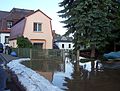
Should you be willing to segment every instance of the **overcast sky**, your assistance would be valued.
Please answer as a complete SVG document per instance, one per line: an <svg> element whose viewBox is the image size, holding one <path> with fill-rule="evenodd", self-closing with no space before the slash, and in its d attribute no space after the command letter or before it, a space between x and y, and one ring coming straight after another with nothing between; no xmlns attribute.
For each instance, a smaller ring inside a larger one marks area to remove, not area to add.
<svg viewBox="0 0 120 91"><path fill-rule="evenodd" d="M15 8L28 9L35 10L40 9L42 11L50 17L52 18L52 29L57 31L55 32L62 35L66 32L66 29L63 28L64 24L60 23L61 19L62 21L63 19L59 17L57 12L62 9L62 8L58 6L58 3L64 0L0 0L0 10L5 11L9 11L13 8Z"/></svg>

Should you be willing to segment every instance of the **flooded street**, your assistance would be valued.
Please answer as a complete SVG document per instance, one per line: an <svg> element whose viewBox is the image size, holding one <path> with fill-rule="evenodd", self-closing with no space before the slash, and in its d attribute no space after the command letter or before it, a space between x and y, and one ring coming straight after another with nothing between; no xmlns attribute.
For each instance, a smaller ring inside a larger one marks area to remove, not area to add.
<svg viewBox="0 0 120 91"><path fill-rule="evenodd" d="M23 62L23 64L31 68L42 75L46 78L52 83L65 91L120 91L120 69L103 69L101 66L101 64L98 65L98 68L96 68L96 65L92 65L95 63L91 62L86 62L84 63L72 61L72 63L69 58L66 58L65 61L51 60L32 60L28 62Z"/></svg>

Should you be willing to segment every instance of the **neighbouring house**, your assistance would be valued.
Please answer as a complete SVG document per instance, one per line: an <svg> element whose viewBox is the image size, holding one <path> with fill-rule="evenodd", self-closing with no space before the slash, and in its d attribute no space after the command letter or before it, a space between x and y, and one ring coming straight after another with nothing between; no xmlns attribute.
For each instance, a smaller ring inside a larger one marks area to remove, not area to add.
<svg viewBox="0 0 120 91"><path fill-rule="evenodd" d="M35 47L43 49L52 49L53 47L53 36L52 31L51 18L49 17L44 13L40 10L36 10L38 11L34 11L34 13L30 14L29 15L24 17L18 21L17 22L17 23L12 26L11 29L9 40L10 46L14 47L15 49L17 46L17 37L23 36L28 38L30 40L34 47Z"/></svg>
<svg viewBox="0 0 120 91"><path fill-rule="evenodd" d="M72 43L73 38L71 37L62 36L58 36L54 38L54 43L57 47L58 46L59 49L73 49L73 41Z"/></svg>
<svg viewBox="0 0 120 91"><path fill-rule="evenodd" d="M23 9L13 8L10 12L6 11L0 11L0 44L1 42L4 46L4 47L8 45L9 47L9 39L11 28L12 26L22 18L31 14L35 12L33 10L29 10Z"/></svg>

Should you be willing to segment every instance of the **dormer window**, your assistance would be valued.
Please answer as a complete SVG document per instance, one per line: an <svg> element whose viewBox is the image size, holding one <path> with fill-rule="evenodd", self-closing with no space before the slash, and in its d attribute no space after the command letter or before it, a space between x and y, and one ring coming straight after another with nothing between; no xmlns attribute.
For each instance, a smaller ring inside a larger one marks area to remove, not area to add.
<svg viewBox="0 0 120 91"><path fill-rule="evenodd" d="M11 28L13 24L13 22L11 21L7 21L7 29L11 29Z"/></svg>

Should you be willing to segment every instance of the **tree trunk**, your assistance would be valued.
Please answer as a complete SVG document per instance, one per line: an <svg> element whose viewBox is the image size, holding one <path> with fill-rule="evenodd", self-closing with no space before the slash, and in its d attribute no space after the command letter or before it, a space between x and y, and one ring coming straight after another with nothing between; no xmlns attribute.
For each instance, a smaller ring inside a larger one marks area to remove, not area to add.
<svg viewBox="0 0 120 91"><path fill-rule="evenodd" d="M93 70L95 65L95 63L92 59L91 64L91 70Z"/></svg>
<svg viewBox="0 0 120 91"><path fill-rule="evenodd" d="M77 55L76 66L76 71L77 71L81 70L78 68L80 68L79 64L79 60L80 52L81 51L77 50Z"/></svg>
<svg viewBox="0 0 120 91"><path fill-rule="evenodd" d="M116 43L114 41L114 51L116 51Z"/></svg>
<svg viewBox="0 0 120 91"><path fill-rule="evenodd" d="M91 58L94 58L95 56L95 45L92 45L91 48Z"/></svg>
<svg viewBox="0 0 120 91"><path fill-rule="evenodd" d="M79 58L80 54L79 56L80 52L81 51L77 50L77 55L76 60L79 61Z"/></svg>

